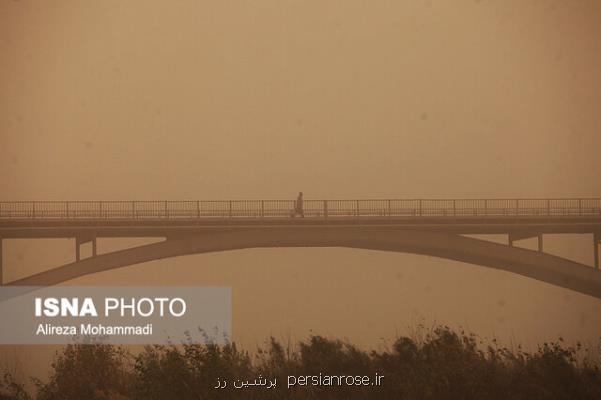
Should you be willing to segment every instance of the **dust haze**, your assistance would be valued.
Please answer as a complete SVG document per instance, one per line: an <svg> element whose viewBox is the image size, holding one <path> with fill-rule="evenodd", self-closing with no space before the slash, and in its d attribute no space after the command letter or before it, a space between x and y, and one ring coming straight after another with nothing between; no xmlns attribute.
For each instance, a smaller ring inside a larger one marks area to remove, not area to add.
<svg viewBox="0 0 601 400"><path fill-rule="evenodd" d="M601 3L597 1L323 1L68 1L38 2L22 0L0 2L0 200L95 200L292 199L302 190L306 198L601 197L601 141ZM312 332L346 338L365 347L376 347L396 332L406 332L420 322L462 326L484 336L531 345L560 336L572 341L598 342L601 331L601 302L593 298L513 274L432 257L348 249L258 249L172 258L78 278L69 284L227 285L232 287L234 339L251 349L270 335L302 339ZM73 260L73 240L5 241L4 278L10 280ZM592 265L591 237L545 236L545 251ZM17 358L31 374L43 375L50 356L35 346L3 349L6 359ZM126 241L100 240L100 252L128 245Z"/></svg>

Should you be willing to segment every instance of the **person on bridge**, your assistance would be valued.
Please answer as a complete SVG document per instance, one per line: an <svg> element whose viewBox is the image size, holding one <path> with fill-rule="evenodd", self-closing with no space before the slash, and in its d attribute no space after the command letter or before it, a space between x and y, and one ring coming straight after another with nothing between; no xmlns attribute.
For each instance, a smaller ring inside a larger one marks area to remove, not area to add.
<svg viewBox="0 0 601 400"><path fill-rule="evenodd" d="M299 194L296 200L294 210L291 217L295 217L297 215L299 215L304 218L303 198L303 193L299 191Z"/></svg>

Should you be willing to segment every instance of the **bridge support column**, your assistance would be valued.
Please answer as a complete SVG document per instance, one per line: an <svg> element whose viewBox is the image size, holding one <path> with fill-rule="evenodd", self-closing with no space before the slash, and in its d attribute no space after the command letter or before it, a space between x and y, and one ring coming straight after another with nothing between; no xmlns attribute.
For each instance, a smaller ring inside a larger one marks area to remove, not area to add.
<svg viewBox="0 0 601 400"><path fill-rule="evenodd" d="M594 264L595 268L599 269L600 264L599 255L599 245L601 242L601 233L594 233L593 236L594 259Z"/></svg>
<svg viewBox="0 0 601 400"><path fill-rule="evenodd" d="M538 240L538 251L543 253L543 235L542 233L518 232L513 233L509 233L508 241L508 245L513 248L514 241L533 238L536 237Z"/></svg>

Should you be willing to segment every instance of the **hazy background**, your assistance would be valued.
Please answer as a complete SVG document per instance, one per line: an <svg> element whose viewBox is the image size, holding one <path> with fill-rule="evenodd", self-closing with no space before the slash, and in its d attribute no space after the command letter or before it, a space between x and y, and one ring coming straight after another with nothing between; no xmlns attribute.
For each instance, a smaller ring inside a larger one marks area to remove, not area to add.
<svg viewBox="0 0 601 400"><path fill-rule="evenodd" d="M307 198L546 197L601 197L601 1L283 1L5 1L0 6L0 200L141 200L294 198L301 189ZM432 257L347 249L262 249L179 257L75 279L71 284L151 284L222 285L233 286L234 339L250 350L269 335L300 340L312 332L346 338L365 347L377 347L397 333L406 335L418 322L463 326L483 336L530 345L561 336L594 344L601 335L601 300L508 273ZM4 241L5 280L73 261L73 240ZM545 237L545 250L592 265L592 238L576 235L572 237ZM44 375L52 348L4 347L0 356L7 363L20 362L27 373ZM107 251L133 242L100 240L99 251Z"/></svg>

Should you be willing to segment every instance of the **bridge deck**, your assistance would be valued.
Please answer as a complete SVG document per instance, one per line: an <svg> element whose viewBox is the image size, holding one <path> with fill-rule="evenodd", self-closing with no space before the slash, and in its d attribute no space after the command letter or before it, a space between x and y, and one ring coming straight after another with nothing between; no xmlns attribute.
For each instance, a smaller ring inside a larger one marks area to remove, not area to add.
<svg viewBox="0 0 601 400"><path fill-rule="evenodd" d="M34 201L0 202L0 220L11 219L158 219L198 218L209 217L235 218L242 217L289 217L295 212L295 200L244 200L202 201ZM304 200L303 205L305 217L414 217L437 216L441 217L480 216L601 216L601 198L584 198L580 199L384 199L362 200Z"/></svg>
<svg viewBox="0 0 601 400"><path fill-rule="evenodd" d="M295 214L295 200L165 201L84 201L0 202L0 237L9 238L52 237L71 237L87 233L96 236L166 236L183 233L203 232L214 229L291 226L313 226L384 227L408 229L423 229L466 234L525 233L601 233L601 199L382 199L378 200L304 200L303 205L304 218Z"/></svg>

